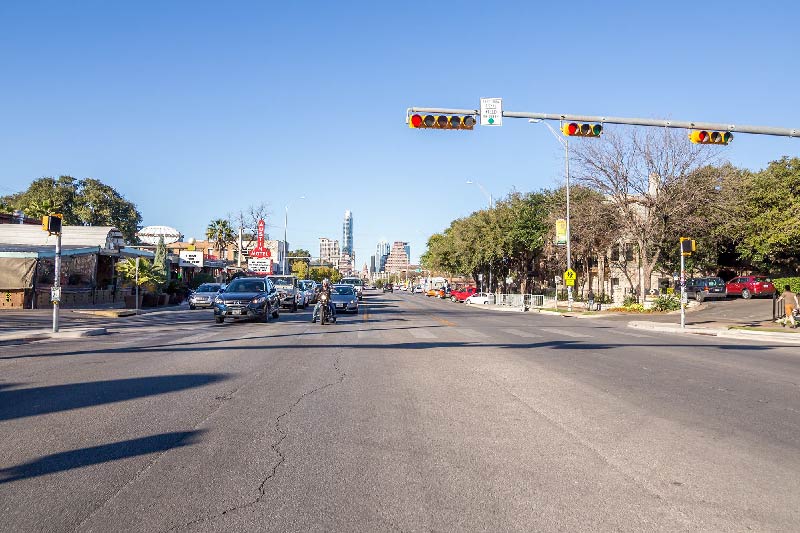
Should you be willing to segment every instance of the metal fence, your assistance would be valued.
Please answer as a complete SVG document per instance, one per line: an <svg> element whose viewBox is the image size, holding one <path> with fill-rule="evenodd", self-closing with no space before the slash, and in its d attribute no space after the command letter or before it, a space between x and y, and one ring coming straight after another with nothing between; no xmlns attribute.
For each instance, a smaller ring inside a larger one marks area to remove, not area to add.
<svg viewBox="0 0 800 533"><path fill-rule="evenodd" d="M533 308L556 307L556 299L555 295L550 296L539 294L505 294L500 293L496 294L489 294L489 304L507 307L524 308Z"/></svg>

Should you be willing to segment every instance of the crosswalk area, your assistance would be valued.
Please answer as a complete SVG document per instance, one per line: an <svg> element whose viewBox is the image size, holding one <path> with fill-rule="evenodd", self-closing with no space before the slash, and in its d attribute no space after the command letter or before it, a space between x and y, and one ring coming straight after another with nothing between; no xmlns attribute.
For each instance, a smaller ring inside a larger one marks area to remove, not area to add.
<svg viewBox="0 0 800 533"><path fill-rule="evenodd" d="M331 328L324 330L325 334L348 336L354 335L358 341L365 341L390 344L399 343L409 343L440 342L470 344L493 343L524 344L560 340L568 340L574 342L607 342L612 339L616 342L635 342L635 339L652 339L656 336L614 328L613 332L606 328L595 328L547 327L518 327L514 328L492 327L471 328L467 327L452 327L439 324L406 326L384 326L377 324L372 328L361 324L359 329L346 329L341 323L342 329ZM317 332L320 330L309 330L309 332Z"/></svg>

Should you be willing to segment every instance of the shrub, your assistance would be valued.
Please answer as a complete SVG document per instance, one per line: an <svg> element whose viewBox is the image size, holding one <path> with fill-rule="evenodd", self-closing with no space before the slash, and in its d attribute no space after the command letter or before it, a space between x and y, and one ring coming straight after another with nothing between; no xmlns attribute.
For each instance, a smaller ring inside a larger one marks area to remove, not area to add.
<svg viewBox="0 0 800 533"><path fill-rule="evenodd" d="M674 311L680 309L680 299L672 295L661 295L653 302L652 310L657 311Z"/></svg>
<svg viewBox="0 0 800 533"><path fill-rule="evenodd" d="M631 295L633 294L625 296L625 297L623 301L623 307L628 308L635 304L638 304L638 299L637 295Z"/></svg>
<svg viewBox="0 0 800 533"><path fill-rule="evenodd" d="M625 307L626 310L632 312L645 312L645 309L643 305L638 303L633 303L633 304L626 306Z"/></svg>
<svg viewBox="0 0 800 533"><path fill-rule="evenodd" d="M796 293L800 293L800 277L788 277L784 278L775 278L772 280L776 290L778 294L782 293L786 284L790 285L792 292Z"/></svg>

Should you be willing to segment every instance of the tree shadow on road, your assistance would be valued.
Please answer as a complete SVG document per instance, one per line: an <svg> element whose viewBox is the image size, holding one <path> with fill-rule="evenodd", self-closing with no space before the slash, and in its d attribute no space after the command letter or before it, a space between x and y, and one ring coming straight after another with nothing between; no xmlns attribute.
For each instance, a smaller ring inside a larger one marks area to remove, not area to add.
<svg viewBox="0 0 800 533"><path fill-rule="evenodd" d="M0 421L22 418L117 402L208 385L228 378L225 374L181 374L77 383L20 389L0 390Z"/></svg>
<svg viewBox="0 0 800 533"><path fill-rule="evenodd" d="M29 462L8 468L0 469L0 484L9 483L15 481L127 458L165 451L193 444L204 430L194 431L172 432L96 446L52 454Z"/></svg>

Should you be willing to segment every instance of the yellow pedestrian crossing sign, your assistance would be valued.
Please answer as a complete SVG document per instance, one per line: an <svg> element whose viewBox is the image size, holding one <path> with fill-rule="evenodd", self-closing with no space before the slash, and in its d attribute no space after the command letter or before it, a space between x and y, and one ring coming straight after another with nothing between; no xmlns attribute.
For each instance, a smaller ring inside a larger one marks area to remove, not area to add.
<svg viewBox="0 0 800 533"><path fill-rule="evenodd" d="M576 272L572 269L570 268L565 271L563 276L565 283L566 286L574 286L575 284L576 276Z"/></svg>

